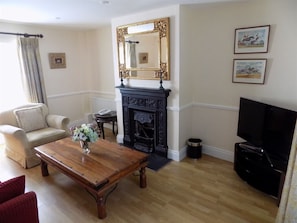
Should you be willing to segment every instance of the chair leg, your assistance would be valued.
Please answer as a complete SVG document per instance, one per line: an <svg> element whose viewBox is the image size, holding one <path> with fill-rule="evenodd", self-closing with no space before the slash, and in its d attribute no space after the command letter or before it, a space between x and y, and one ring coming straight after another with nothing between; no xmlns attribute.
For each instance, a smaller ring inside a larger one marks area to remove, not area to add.
<svg viewBox="0 0 297 223"><path fill-rule="evenodd" d="M100 126L102 134L102 138L105 139L104 128L103 124L104 126L104 123L102 122L100 122Z"/></svg>

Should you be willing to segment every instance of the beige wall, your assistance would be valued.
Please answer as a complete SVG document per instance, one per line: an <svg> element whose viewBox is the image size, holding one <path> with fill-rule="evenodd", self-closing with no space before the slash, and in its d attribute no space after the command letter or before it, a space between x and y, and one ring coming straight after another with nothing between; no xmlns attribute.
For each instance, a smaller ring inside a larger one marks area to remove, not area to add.
<svg viewBox="0 0 297 223"><path fill-rule="evenodd" d="M39 39L40 53L46 90L50 112L66 115L72 119L72 120L80 118L85 109L85 94L89 86L91 76L89 75L88 66L86 66L88 59L85 52L85 32L76 30L49 28L45 27L24 25L18 24L0 23L0 29L7 32L30 33L43 34L45 38ZM51 52L62 52L66 53L66 69L50 69L49 65L48 54Z"/></svg>
<svg viewBox="0 0 297 223"><path fill-rule="evenodd" d="M111 26L109 25L99 29L88 32L87 37L88 48L88 52L90 56L90 65L91 70L90 74L92 78L91 79L89 99L90 109L88 112L94 113L98 111L103 108L106 108L114 110L116 109L115 100L115 90L113 65L114 61L113 61L112 38L111 39L112 33Z"/></svg>
<svg viewBox="0 0 297 223"><path fill-rule="evenodd" d="M114 94L114 88L113 61L112 40L111 35L112 31L111 30L111 26L106 26L97 30L88 32L87 39L90 57L91 77L92 77L91 90L97 93L102 94Z"/></svg>
<svg viewBox="0 0 297 223"><path fill-rule="evenodd" d="M180 117L181 122L190 122L187 110L191 110L192 129L191 136L201 138L204 144L205 152L214 155L231 160L233 160L233 144L241 139L236 136L239 99L242 96L290 108L297 109L297 46L295 38L297 33L296 18L297 2L293 0L280 1L276 0L263 0L257 1L253 0L239 3L214 4L191 7L185 6L181 8L181 25L183 32L181 44L182 53L181 58L186 58L185 60L181 59L181 78L192 76L189 80L182 81L181 91L180 104L187 109L182 109ZM257 26L271 24L269 52L264 54L251 54L237 55L233 54L235 28ZM232 83L232 67L234 58L267 58L268 62L265 85L238 84ZM190 95L188 88L193 91ZM191 102L188 101L191 96Z"/></svg>
<svg viewBox="0 0 297 223"><path fill-rule="evenodd" d="M296 87L296 55L297 51L296 36L297 27L294 25L297 18L296 10L297 8L297 2L293 0L286 0L282 1L274 0L256 0L240 3L234 3L213 5L201 7L183 7L182 13L188 15L195 25L189 25L191 24L188 20L184 20L181 25L187 27L187 36L182 44L191 56L188 57L190 66L184 71L189 72L196 71L196 75L193 75L193 83L196 87L193 96L193 101L197 102L230 106L238 106L238 97L242 95L253 97L261 100L266 99L285 102L284 103L296 105L297 90ZM264 25L271 25L270 39L269 44L269 52L262 54L247 54L237 55L233 54L234 38L234 28ZM264 85L257 85L235 84L231 83L232 68L233 58L267 58L268 62L266 80Z"/></svg>
<svg viewBox="0 0 297 223"><path fill-rule="evenodd" d="M39 39L41 58L46 90L50 112L69 116L72 122L77 122L84 121L85 115L93 111L97 111L102 108L101 105L113 108L114 94L113 57L111 47L111 27L107 26L94 31L49 27L45 27L5 23L0 23L0 29L7 32L28 33L44 34L44 38ZM66 52L66 69L50 69L49 65L48 52ZM98 101L98 97L102 97L112 101Z"/></svg>

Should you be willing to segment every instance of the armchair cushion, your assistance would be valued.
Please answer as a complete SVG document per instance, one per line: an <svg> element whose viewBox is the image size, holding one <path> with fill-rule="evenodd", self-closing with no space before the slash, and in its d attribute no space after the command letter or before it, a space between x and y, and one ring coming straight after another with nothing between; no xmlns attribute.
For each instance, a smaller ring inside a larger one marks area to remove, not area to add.
<svg viewBox="0 0 297 223"><path fill-rule="evenodd" d="M35 192L31 191L24 194L25 186L25 175L21 175L23 176L16 177L1 183L0 184L0 223L21 223L25 222L32 223L39 223L38 209L37 202L37 198Z"/></svg>
<svg viewBox="0 0 297 223"><path fill-rule="evenodd" d="M41 107L30 107L32 108L28 108L16 109L13 111L16 117L17 122L20 128L24 129L25 132L29 132L47 127L47 125L45 121L45 117L43 115Z"/></svg>
<svg viewBox="0 0 297 223"><path fill-rule="evenodd" d="M8 201L1 204L0 205L0 222L3 223L39 223L38 207L36 193L32 191L26 193L9 200Z"/></svg>
<svg viewBox="0 0 297 223"><path fill-rule="evenodd" d="M23 174L22 176L16 177L6 181L0 183L0 204L11 199L16 197L22 194L24 194L25 186L25 177Z"/></svg>
<svg viewBox="0 0 297 223"><path fill-rule="evenodd" d="M61 139L61 135L67 136L64 130L48 127L48 128L41 129L27 133L27 137L31 147L35 147L41 145L51 142Z"/></svg>

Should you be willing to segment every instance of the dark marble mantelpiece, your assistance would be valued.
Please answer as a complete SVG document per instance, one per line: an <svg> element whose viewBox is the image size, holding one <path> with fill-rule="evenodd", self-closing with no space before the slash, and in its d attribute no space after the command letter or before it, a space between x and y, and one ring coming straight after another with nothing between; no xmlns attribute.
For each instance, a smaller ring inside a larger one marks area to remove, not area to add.
<svg viewBox="0 0 297 223"><path fill-rule="evenodd" d="M119 87L122 97L123 118L124 136L124 145L133 148L135 140L134 136L135 132L135 125L134 114L140 111L146 112L153 117L154 127L154 152L167 158L168 145L167 144L167 98L171 90L169 89L158 89L146 88L124 87Z"/></svg>

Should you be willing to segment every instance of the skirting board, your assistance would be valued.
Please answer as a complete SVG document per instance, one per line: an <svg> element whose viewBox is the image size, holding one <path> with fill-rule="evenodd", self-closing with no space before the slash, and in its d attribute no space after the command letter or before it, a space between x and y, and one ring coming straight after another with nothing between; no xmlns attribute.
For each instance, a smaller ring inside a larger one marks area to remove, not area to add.
<svg viewBox="0 0 297 223"><path fill-rule="evenodd" d="M223 149L210 146L202 144L202 154L204 154L215 157L219 159L225 160L230 162L234 162L234 153L230 151L227 151ZM178 150L176 150L168 149L168 158L173 160L176 161L180 161L184 159L187 155L187 147L183 147L182 149ZM118 134L116 139L118 143L123 143L123 135ZM74 123L71 123L70 127L71 126L72 126L82 123L82 120L79 120Z"/></svg>
<svg viewBox="0 0 297 223"><path fill-rule="evenodd" d="M234 154L232 151L228 151L218 148L202 144L202 154L207 154L207 155L215 157L219 159L225 160L230 162L234 162ZM168 158L171 159L175 161L180 161L184 159L187 155L187 147L184 147L180 150L176 150L168 149ZM118 133L117 138L117 142L119 143L123 143L123 135L119 135Z"/></svg>
<svg viewBox="0 0 297 223"><path fill-rule="evenodd" d="M226 151L226 150L210 146L202 144L202 154L204 154L215 157L219 159L225 160L230 162L234 162L234 153L230 151ZM169 149L168 152L168 158L169 158L176 161L180 161L186 157L187 155L187 147L183 147L180 151Z"/></svg>

